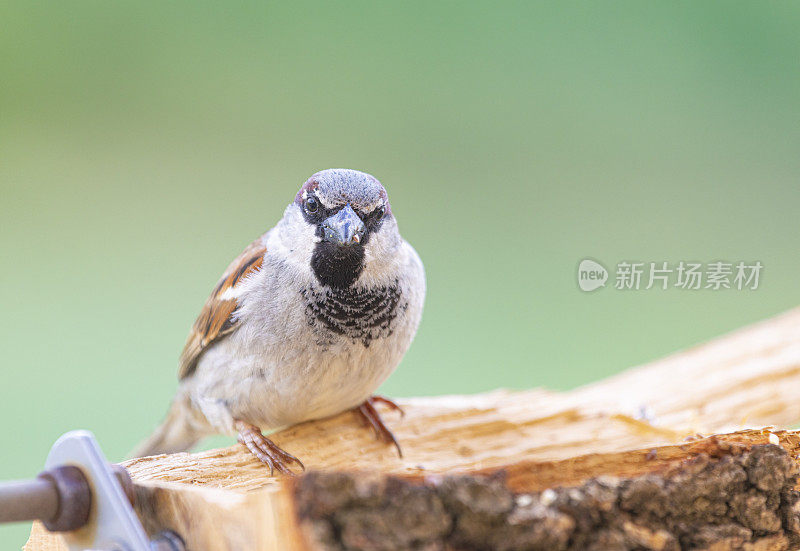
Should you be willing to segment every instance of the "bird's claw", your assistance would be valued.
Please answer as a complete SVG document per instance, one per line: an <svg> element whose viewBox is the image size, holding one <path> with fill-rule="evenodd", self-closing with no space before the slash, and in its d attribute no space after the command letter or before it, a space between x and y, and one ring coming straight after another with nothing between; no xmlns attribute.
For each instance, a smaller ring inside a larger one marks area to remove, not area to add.
<svg viewBox="0 0 800 551"><path fill-rule="evenodd" d="M403 409L391 400L381 396L373 396L360 405L356 410L367 424L372 427L378 439L388 444L392 444L396 447L399 457L403 457L402 450L397 440L391 431L384 423L380 415L374 407L374 403L378 402L382 403L404 415Z"/></svg>
<svg viewBox="0 0 800 551"><path fill-rule="evenodd" d="M381 395L375 395L368 399L368 400L374 407L375 403L381 403L385 405L391 409L400 413L401 417L405 418L405 411L401 406L391 399Z"/></svg>
<svg viewBox="0 0 800 551"><path fill-rule="evenodd" d="M301 461L296 457L280 448L263 434L257 427L240 421L236 425L238 432L238 441L247 447L248 450L262 462L270 468L270 476L273 476L276 470L282 474L292 476L296 474L288 467L292 464L296 464L302 471L305 471L305 467Z"/></svg>

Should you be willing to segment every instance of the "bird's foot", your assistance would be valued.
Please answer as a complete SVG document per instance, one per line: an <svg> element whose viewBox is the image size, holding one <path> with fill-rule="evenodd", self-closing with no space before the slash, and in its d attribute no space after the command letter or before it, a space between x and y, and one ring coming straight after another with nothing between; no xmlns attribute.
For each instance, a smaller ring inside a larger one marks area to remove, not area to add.
<svg viewBox="0 0 800 551"><path fill-rule="evenodd" d="M363 419L375 432L378 439L388 444L392 444L396 447L399 457L403 457L401 448L397 440L391 431L384 423L380 415L374 407L376 403L381 403L386 405L391 409L400 412L401 416L404 416L404 412L400 406L393 401L385 397L376 395L368 399L356 409Z"/></svg>
<svg viewBox="0 0 800 551"><path fill-rule="evenodd" d="M261 461L270 468L270 476L272 476L276 470L283 474L293 476L295 473L288 467L292 464L296 464L300 469L305 470L303 463L296 457L283 450L262 434L261 430L257 427L243 421L236 421L235 427L238 432L238 441L247 447L247 449Z"/></svg>

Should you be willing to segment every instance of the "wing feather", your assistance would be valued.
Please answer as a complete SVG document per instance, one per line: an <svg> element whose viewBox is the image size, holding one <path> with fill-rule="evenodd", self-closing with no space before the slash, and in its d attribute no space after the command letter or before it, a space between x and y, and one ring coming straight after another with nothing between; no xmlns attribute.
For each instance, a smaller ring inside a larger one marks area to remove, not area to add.
<svg viewBox="0 0 800 551"><path fill-rule="evenodd" d="M243 279L261 268L266 250L263 240L259 238L248 246L228 267L203 307L190 332L179 360L179 379L183 379L191 375L196 368L198 360L207 347L221 339L235 330L236 324L233 315L238 305L235 293L232 292Z"/></svg>

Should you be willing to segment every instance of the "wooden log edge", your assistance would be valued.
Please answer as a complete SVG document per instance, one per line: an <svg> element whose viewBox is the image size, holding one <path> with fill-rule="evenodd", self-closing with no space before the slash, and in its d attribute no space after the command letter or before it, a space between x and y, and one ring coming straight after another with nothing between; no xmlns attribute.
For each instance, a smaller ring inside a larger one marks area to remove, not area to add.
<svg viewBox="0 0 800 551"><path fill-rule="evenodd" d="M684 459L656 472L624 478L605 476L590 479L577 486L553 488L531 493L514 493L502 473L486 476L473 475L437 476L415 481L396 476L372 476L362 473L312 472L292 482L292 495L305 550L366 550L423 549L432 551L493 549L499 551L522 550L646 550L675 551L680 549L713 550L788 550L800 545L800 493L796 489L799 469L794 458L784 446L709 439L692 449Z"/></svg>

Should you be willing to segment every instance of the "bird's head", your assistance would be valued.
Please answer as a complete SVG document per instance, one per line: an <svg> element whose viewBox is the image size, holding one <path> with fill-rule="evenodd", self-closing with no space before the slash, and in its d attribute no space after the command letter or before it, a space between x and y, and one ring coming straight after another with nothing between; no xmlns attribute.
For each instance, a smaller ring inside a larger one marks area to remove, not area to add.
<svg viewBox="0 0 800 551"><path fill-rule="evenodd" d="M367 173L346 169L329 169L314 174L302 186L284 216L283 241L301 262L308 262L317 280L322 284L338 288L350 286L363 275L367 278L378 276L383 267L390 263L401 241L385 189L377 179Z"/></svg>

